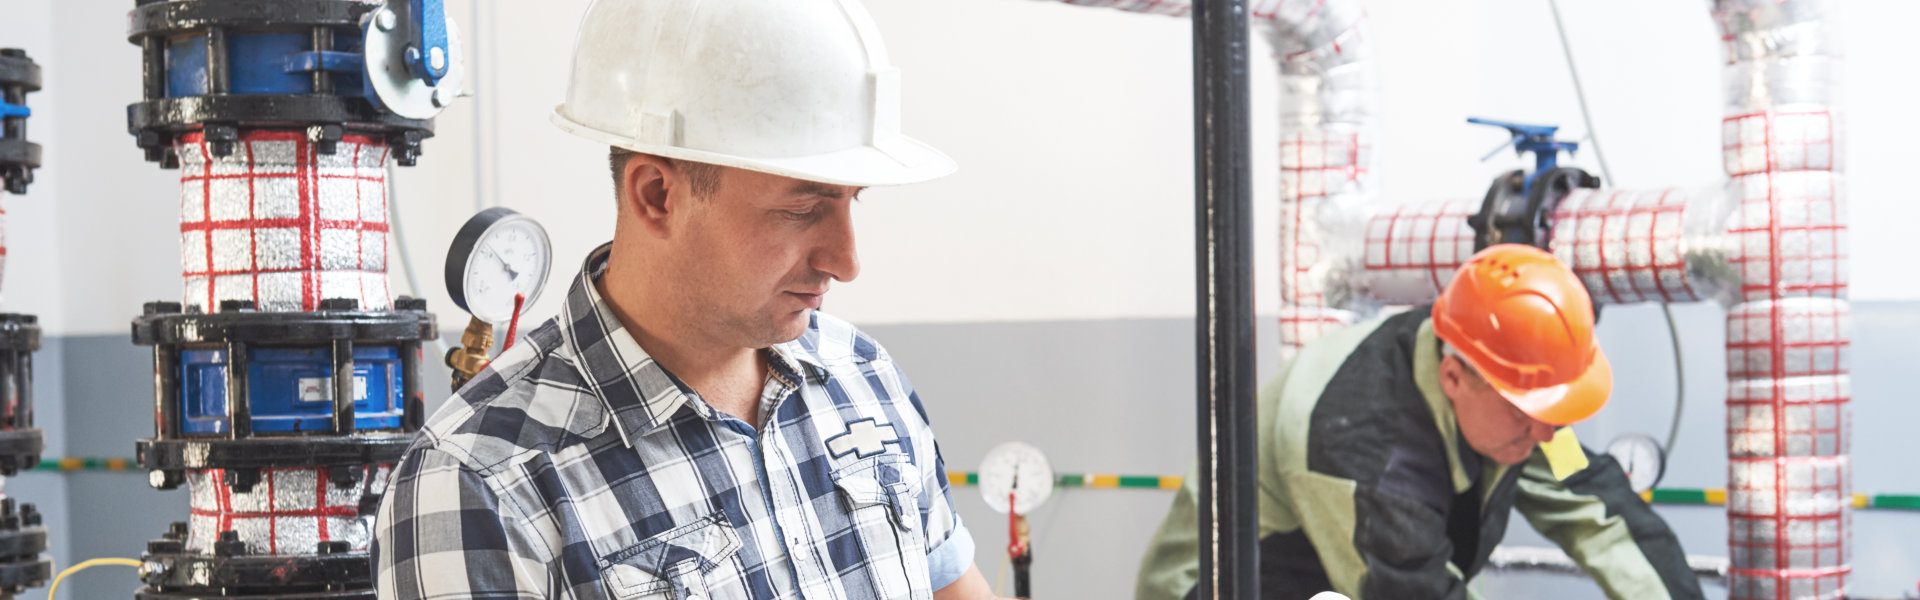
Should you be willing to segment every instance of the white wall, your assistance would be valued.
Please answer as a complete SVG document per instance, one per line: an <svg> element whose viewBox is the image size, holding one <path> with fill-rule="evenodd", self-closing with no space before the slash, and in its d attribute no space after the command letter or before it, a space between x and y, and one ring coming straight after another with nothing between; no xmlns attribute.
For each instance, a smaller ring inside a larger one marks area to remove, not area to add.
<svg viewBox="0 0 1920 600"><path fill-rule="evenodd" d="M931 3L906 0L868 1L905 76L905 129L957 157L962 172L936 183L869 191L859 212L865 273L830 297L830 310L861 323L954 322L1191 315L1191 100L1188 25L1184 20L1024 0ZM124 41L125 2L13 0L0 30L48 66L48 90L33 96L35 139L48 146L47 165L29 198L7 200L12 219L6 308L41 313L52 333L118 333L143 301L178 296L173 174L143 163L124 130L124 106L138 95L137 49ZM438 275L451 234L477 205L506 204L545 221L557 243L556 280L535 314L550 314L583 252L612 234L602 148L561 133L547 123L547 112L562 98L573 30L587 0L531 2L452 1L451 9L475 44L479 83L475 96L444 113L419 167L400 170L398 193L423 286L449 326L458 326ZM1470 114L1561 124L1571 138L1585 135L1545 3L1532 0L1446 2L1375 0L1369 3L1384 92L1379 166L1383 196L1390 201L1479 196L1493 175L1522 163L1510 154L1476 162L1503 134L1462 122ZM1704 2L1562 0L1597 122L1618 181L1631 188L1718 182L1719 49ZM1901 224L1920 216L1901 191L1907 139L1920 122L1907 108L1917 90L1903 74L1914 54L1901 44L1920 4L1875 2L1844 15L1850 52L1847 100L1856 300L1920 298L1920 279L1903 276ZM1254 71L1258 296L1268 310L1275 295L1276 96L1271 63L1261 40ZM1573 162L1593 167L1590 153Z"/></svg>

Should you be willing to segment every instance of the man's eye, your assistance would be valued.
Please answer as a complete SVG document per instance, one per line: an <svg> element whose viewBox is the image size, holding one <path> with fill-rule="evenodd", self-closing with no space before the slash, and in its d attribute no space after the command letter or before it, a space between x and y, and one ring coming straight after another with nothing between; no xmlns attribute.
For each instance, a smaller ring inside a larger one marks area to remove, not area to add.
<svg viewBox="0 0 1920 600"><path fill-rule="evenodd" d="M811 220L817 216L819 212L817 208L803 211L780 211L787 218L796 221L806 221Z"/></svg>

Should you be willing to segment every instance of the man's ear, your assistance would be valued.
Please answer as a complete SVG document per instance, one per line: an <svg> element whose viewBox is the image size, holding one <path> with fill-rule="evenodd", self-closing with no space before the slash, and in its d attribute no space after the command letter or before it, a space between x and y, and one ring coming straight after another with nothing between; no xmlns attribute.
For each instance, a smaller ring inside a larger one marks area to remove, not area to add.
<svg viewBox="0 0 1920 600"><path fill-rule="evenodd" d="M1445 394L1450 397L1456 396L1456 392L1466 385L1464 368L1460 363L1460 359L1454 356L1448 355L1442 357L1439 363L1439 380Z"/></svg>
<svg viewBox="0 0 1920 600"><path fill-rule="evenodd" d="M666 236L669 232L669 216L680 207L671 193L683 180L666 159L648 154L635 154L625 163L621 177L621 188L620 192L621 212L631 214L644 230L658 236Z"/></svg>

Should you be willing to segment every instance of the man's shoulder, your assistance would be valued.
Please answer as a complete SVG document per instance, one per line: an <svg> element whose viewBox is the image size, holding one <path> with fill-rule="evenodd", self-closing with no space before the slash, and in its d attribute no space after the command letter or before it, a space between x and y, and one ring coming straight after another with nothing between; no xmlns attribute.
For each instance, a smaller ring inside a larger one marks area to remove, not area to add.
<svg viewBox="0 0 1920 600"><path fill-rule="evenodd" d="M607 431L607 411L575 363L558 324L550 320L527 334L519 343L496 358L436 411L413 444L413 450L429 449L445 453L469 468L484 473L534 453L551 453L564 447L587 442Z"/></svg>

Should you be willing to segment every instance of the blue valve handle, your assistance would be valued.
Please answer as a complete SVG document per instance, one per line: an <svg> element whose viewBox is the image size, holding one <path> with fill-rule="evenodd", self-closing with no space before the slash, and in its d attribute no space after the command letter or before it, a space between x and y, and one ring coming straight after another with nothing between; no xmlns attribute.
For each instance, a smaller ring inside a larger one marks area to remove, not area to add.
<svg viewBox="0 0 1920 600"><path fill-rule="evenodd" d="M27 117L31 116L31 111L30 107L22 105L15 105L0 101L0 118L9 117Z"/></svg>
<svg viewBox="0 0 1920 600"><path fill-rule="evenodd" d="M1468 123L1506 128L1513 137L1509 144L1519 154L1530 152L1534 154L1536 165L1535 170L1526 176L1522 192L1531 194L1531 187L1535 177L1557 167L1557 160L1559 152L1575 153L1579 147L1577 142L1555 140L1555 135L1559 126L1521 124L1474 117L1468 119ZM1491 154L1481 160L1493 158Z"/></svg>
<svg viewBox="0 0 1920 600"><path fill-rule="evenodd" d="M442 0L405 0L392 2L390 8L394 10L402 20L408 42L405 54L405 61L409 71L430 85L438 85L440 79L448 74L451 67L451 51L449 44L447 17Z"/></svg>

